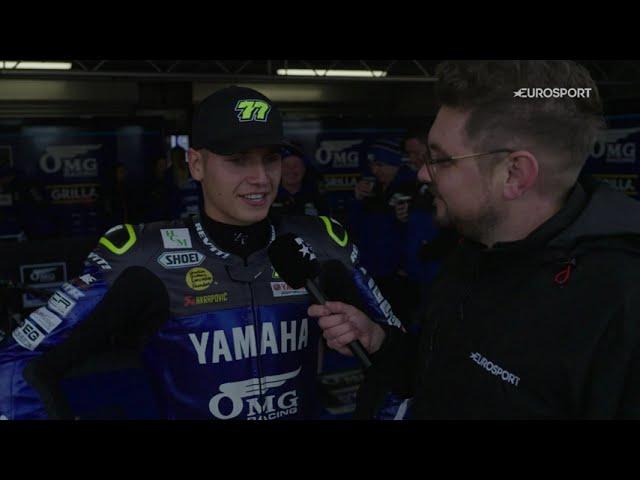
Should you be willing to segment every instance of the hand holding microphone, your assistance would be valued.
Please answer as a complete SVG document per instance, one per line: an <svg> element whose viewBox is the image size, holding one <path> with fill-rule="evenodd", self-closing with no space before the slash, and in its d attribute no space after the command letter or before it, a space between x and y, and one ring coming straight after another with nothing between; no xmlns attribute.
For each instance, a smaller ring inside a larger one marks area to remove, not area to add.
<svg viewBox="0 0 640 480"><path fill-rule="evenodd" d="M329 346L336 349L342 348L344 353L347 349L357 356L366 369L371 364L365 349L358 339L359 335L354 332L349 333L353 328L348 320L358 311L367 321L373 323L361 312L354 307L340 302L329 302L314 280L320 274L320 267L316 257L311 248L303 239L293 234L289 233L276 238L269 248L269 257L273 266L283 280L291 287L295 289L305 287L309 293L319 305L315 305L309 308L310 316L329 317L334 316L323 322L330 330L339 326L338 330L332 330L332 336ZM333 310L339 313L340 317L336 319ZM367 336L363 337L368 340Z"/></svg>
<svg viewBox="0 0 640 480"><path fill-rule="evenodd" d="M369 353L375 353L380 347L386 335L383 329L360 310L351 305L336 301L329 301L322 305L311 305L308 310L309 316L318 318L318 323L321 328L328 347L333 349L344 355L352 355L349 345L353 342L359 342Z"/></svg>

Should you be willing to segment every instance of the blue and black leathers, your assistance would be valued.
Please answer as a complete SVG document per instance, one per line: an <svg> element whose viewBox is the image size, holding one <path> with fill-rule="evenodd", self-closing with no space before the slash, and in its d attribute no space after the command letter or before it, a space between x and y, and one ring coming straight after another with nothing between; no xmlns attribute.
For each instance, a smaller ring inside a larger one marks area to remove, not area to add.
<svg viewBox="0 0 640 480"><path fill-rule="evenodd" d="M12 419L66 418L72 415L59 386L60 380L69 370L108 345L116 337L140 346L144 367L149 376L163 419L279 419L312 418L317 414L317 351L321 336L315 320L305 315L311 300L305 289L294 290L281 280L269 262L266 246L279 234L295 232L311 246L320 261L338 258L348 266L371 318L388 325L401 326L390 307L366 272L359 267L357 250L342 227L330 218L301 216L271 219L268 243L244 259L221 249L199 219L133 226L124 224L108 231L87 259L82 275L60 288L45 306L35 311L0 346L0 415Z"/></svg>

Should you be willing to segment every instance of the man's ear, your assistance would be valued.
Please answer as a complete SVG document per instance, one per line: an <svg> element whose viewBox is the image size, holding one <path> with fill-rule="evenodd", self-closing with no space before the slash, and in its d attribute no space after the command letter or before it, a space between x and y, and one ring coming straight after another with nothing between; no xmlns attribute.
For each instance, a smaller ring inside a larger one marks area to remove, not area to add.
<svg viewBox="0 0 640 480"><path fill-rule="evenodd" d="M198 151L190 147L187 154L189 168L192 178L197 181L201 181L204 177L204 164L206 160L206 154L205 150Z"/></svg>
<svg viewBox="0 0 640 480"><path fill-rule="evenodd" d="M503 194L506 199L512 200L518 198L531 189L538 179L539 169L539 164L534 154L525 150L520 150L510 154L507 160L507 177L504 186Z"/></svg>

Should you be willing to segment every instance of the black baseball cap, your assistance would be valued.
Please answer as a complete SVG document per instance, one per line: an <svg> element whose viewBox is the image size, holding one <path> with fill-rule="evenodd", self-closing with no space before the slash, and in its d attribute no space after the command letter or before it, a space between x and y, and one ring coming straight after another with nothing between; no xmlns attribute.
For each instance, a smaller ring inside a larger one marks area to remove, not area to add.
<svg viewBox="0 0 640 480"><path fill-rule="evenodd" d="M221 155L229 155L241 152L255 147L284 145L282 118L280 112L267 97L255 90L244 87L232 86L217 91L205 98L197 108L194 116L192 130L192 147L196 149L204 148Z"/></svg>

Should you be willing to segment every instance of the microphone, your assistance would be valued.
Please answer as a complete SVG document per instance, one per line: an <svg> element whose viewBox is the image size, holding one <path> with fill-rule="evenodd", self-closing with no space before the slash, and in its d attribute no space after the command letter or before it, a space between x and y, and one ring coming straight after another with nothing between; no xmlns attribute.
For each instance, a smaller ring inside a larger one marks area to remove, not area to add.
<svg viewBox="0 0 640 480"><path fill-rule="evenodd" d="M295 289L305 287L317 303L324 305L327 300L325 296L313 279L319 275L320 267L316 256L310 246L300 237L292 233L288 233L277 237L269 247L268 254L271 262L276 271L289 286ZM371 362L365 349L359 341L355 340L348 345L352 353L358 358L365 368L371 367Z"/></svg>
<svg viewBox="0 0 640 480"><path fill-rule="evenodd" d="M332 259L322 262L319 277L319 283L327 298L331 300L338 300L353 306L370 316L370 308L366 303L363 298L355 283L353 275L341 260Z"/></svg>

